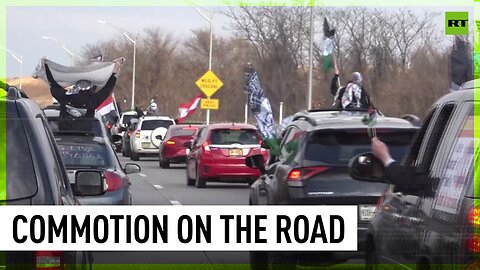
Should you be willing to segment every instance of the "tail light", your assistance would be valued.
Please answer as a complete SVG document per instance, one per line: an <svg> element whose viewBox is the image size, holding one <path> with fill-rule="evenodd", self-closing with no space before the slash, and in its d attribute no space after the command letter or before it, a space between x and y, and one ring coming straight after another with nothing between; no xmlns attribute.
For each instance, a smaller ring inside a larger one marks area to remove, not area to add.
<svg viewBox="0 0 480 270"><path fill-rule="evenodd" d="M113 172L107 172L109 171L105 172L105 176L107 187L107 191L109 192L118 190L123 186L123 182L119 175Z"/></svg>
<svg viewBox="0 0 480 270"><path fill-rule="evenodd" d="M319 167L308 167L293 169L290 171L287 177L289 187L290 186L296 186L300 187L304 185L303 184L302 180L307 180L312 177L329 169L329 167L321 166L317 166Z"/></svg>
<svg viewBox="0 0 480 270"><path fill-rule="evenodd" d="M167 143L165 144L171 145L175 145L175 141L169 140L165 142Z"/></svg>
<svg viewBox="0 0 480 270"><path fill-rule="evenodd" d="M107 124L106 127L108 129L110 129L114 126L111 124Z"/></svg>
<svg viewBox="0 0 480 270"><path fill-rule="evenodd" d="M476 233L477 229L480 228L480 208L474 207L473 207L469 210L468 215L468 223L470 228L467 228L466 234L465 247L467 251L476 254L480 253L480 235Z"/></svg>
<svg viewBox="0 0 480 270"><path fill-rule="evenodd" d="M140 131L138 130L136 131L135 132L135 136L136 138L140 138Z"/></svg>
<svg viewBox="0 0 480 270"><path fill-rule="evenodd" d="M64 255L62 251L36 251L35 254L35 269L38 270L63 270L64 268Z"/></svg>

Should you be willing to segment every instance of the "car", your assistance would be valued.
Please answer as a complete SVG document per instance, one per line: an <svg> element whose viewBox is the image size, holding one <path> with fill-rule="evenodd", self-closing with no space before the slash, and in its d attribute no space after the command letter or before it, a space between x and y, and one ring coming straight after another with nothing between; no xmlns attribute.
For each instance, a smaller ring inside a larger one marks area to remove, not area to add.
<svg viewBox="0 0 480 270"><path fill-rule="evenodd" d="M113 146L113 144L121 139L121 137L117 135L112 135L110 136L104 124L103 119L101 115L97 113L95 113L94 119L89 119L92 120L92 131L95 136L104 138L107 141ZM60 116L60 104L56 104L47 106L42 109L44 113L47 117L48 123L53 133L59 132L58 124ZM85 118L77 120L73 117L72 121L85 121ZM77 131L72 131L75 132Z"/></svg>
<svg viewBox="0 0 480 270"><path fill-rule="evenodd" d="M193 141L193 137L201 125L193 125L189 124L187 125L173 125L169 127L164 139L161 144L159 150L159 166L162 168L169 168L171 163L186 163L186 157L190 149L184 146L184 142Z"/></svg>
<svg viewBox="0 0 480 270"><path fill-rule="evenodd" d="M135 130L138 123L138 119L136 118L132 118L126 130L123 135L122 140L122 156L125 157L129 157L131 152L130 139Z"/></svg>
<svg viewBox="0 0 480 270"><path fill-rule="evenodd" d="M245 165L245 158L249 155L260 154L268 158L268 151L261 147L262 139L256 127L252 125L231 123L219 123L205 126L199 129L195 141L184 143L190 150L186 162L186 169L187 185L191 186L195 185L199 188L205 188L207 182L223 182L246 183L251 184L258 178L260 174L258 170L252 169Z"/></svg>
<svg viewBox="0 0 480 270"><path fill-rule="evenodd" d="M263 174L250 188L249 199L249 205L358 205L358 239L363 240L369 222L383 193L389 185L378 183L363 183L351 179L348 173L348 164L351 158L360 153L368 152L371 148L369 134L367 127L362 120L369 116L367 111L352 111L327 109L298 112L286 129L280 145L280 155L271 157L267 165L262 155L253 155L246 159L246 164L253 168L258 168ZM297 265L305 265L327 263L338 263L349 259L362 258L365 247L364 241L358 241L358 252L278 252L268 252L250 251L250 260L252 269L262 269L261 266L270 264L273 269L282 265L287 269L294 269ZM384 140L390 147L392 155L400 159L407 150L412 138L418 127L403 119L379 115L376 119L375 129L378 136Z"/></svg>
<svg viewBox="0 0 480 270"><path fill-rule="evenodd" d="M416 172L416 178L402 180L404 184L391 185L383 196L366 234L362 235L367 247L365 259L369 269L377 269L388 265L389 269L478 269L480 265L478 257L480 236L479 232L480 224L478 216L480 215L478 183L474 183L474 178L478 180L478 169L479 141L474 135L478 127L474 122L479 116L478 104L480 90L474 87L473 80L460 90L442 97L429 109L423 126L416 135L407 154L400 164L404 169ZM369 152L353 158L350 164L351 175L354 179L376 183L389 183L389 179L385 176L384 165ZM419 181L424 179L424 184L417 186ZM367 168L364 161L369 161Z"/></svg>
<svg viewBox="0 0 480 270"><path fill-rule="evenodd" d="M124 133L127 129L130 123L130 120L135 118L136 116L137 118L137 112L135 111L128 111L121 114L119 121L112 126L111 133L113 135L118 135L122 137L122 139L115 143L117 153L122 151L123 143L123 137Z"/></svg>
<svg viewBox="0 0 480 270"><path fill-rule="evenodd" d="M130 159L136 161L140 160L140 156L158 156L158 149L168 129L171 125L175 125L174 119L168 116L142 116L139 120L134 133L130 137Z"/></svg>
<svg viewBox="0 0 480 270"><path fill-rule="evenodd" d="M137 173L142 170L137 164L127 163L122 167L113 149L103 137L98 137L91 133L76 133L71 131L64 133L59 131L54 134L63 162L66 167L69 178L71 184L74 184L74 177L77 170L88 168L100 171L106 183L106 190L103 194L96 196L83 196L74 193L82 205L132 205L132 197L130 191L130 182L127 174Z"/></svg>
<svg viewBox="0 0 480 270"><path fill-rule="evenodd" d="M4 131L6 136L6 188L0 194L0 205L30 205L34 207L40 205L79 205L78 201L73 194L74 189L83 196L94 196L100 194L104 183L98 170L87 168L77 171L73 186L70 183L53 135L51 131L45 115L34 101L24 98L15 87L10 87L6 98L0 98L0 123L6 124ZM91 252L81 251L6 251L1 253L0 260L0 269L92 269L93 258Z"/></svg>

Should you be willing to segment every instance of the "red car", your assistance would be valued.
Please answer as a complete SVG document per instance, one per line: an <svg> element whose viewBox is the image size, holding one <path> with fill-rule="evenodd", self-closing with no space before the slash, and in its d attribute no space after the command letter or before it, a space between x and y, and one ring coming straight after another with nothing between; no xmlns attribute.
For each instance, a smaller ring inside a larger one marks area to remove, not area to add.
<svg viewBox="0 0 480 270"><path fill-rule="evenodd" d="M159 166L162 168L169 168L170 163L185 163L186 159L189 149L184 146L184 143L187 142L192 141L194 136L198 129L202 125L171 125L168 130L166 134L164 139L159 148Z"/></svg>
<svg viewBox="0 0 480 270"><path fill-rule="evenodd" d="M256 154L263 154L266 161L268 158L268 153L266 149L261 148L261 137L255 126L244 124L231 124L213 124L200 128L193 142L190 146L191 150L187 157L186 163L187 185L192 186L196 184L198 188L204 188L207 182L245 182L251 184L260 176L259 170L250 168L245 165L245 157Z"/></svg>

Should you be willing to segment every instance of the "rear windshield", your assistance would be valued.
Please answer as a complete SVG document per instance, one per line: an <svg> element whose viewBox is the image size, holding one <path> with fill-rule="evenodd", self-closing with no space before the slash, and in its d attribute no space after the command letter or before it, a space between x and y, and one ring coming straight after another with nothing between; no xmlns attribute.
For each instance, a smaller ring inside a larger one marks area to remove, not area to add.
<svg viewBox="0 0 480 270"><path fill-rule="evenodd" d="M197 128L178 128L171 130L170 135L171 133L170 137L177 137L186 136L190 136L190 137L194 135L197 130Z"/></svg>
<svg viewBox="0 0 480 270"><path fill-rule="evenodd" d="M146 121L142 121L141 128L143 130L155 130L156 128L163 127L168 129L173 123L171 120L144 120Z"/></svg>
<svg viewBox="0 0 480 270"><path fill-rule="evenodd" d="M122 124L124 124L125 125L130 123L130 120L134 118L135 117L136 119L136 115L123 115L123 119Z"/></svg>
<svg viewBox="0 0 480 270"><path fill-rule="evenodd" d="M217 129L211 131L210 140L211 144L220 145L225 145L237 143L247 145L255 144L259 144L259 139L258 135L256 131L251 129Z"/></svg>
<svg viewBox="0 0 480 270"><path fill-rule="evenodd" d="M30 150L22 123L20 119L7 116L6 125L6 156L8 157L6 160L6 200L13 200L34 196L37 190L37 182L33 163ZM5 117L0 115L4 121ZM5 198L2 193L1 198Z"/></svg>
<svg viewBox="0 0 480 270"><path fill-rule="evenodd" d="M103 134L101 124L96 117L94 120L93 118L92 132L98 137L103 137ZM58 124L58 117L49 117L48 119L48 123L52 132L55 133L59 131ZM88 120L90 119L83 119L83 121ZM74 131L76 130L72 130L70 131Z"/></svg>
<svg viewBox="0 0 480 270"><path fill-rule="evenodd" d="M351 158L359 154L367 152L371 152L371 141L365 129L365 132L351 131L338 131L330 132L320 131L311 133L308 138L305 150L305 157L304 161L306 166L322 164L341 165L348 165ZM377 136L388 145L392 158L396 160L401 161L410 144L414 134L414 130L410 131L403 131L383 133L377 132Z"/></svg>
<svg viewBox="0 0 480 270"><path fill-rule="evenodd" d="M109 167L109 159L107 153L106 145L102 144L63 144L57 142L59 151L63 161L66 167Z"/></svg>

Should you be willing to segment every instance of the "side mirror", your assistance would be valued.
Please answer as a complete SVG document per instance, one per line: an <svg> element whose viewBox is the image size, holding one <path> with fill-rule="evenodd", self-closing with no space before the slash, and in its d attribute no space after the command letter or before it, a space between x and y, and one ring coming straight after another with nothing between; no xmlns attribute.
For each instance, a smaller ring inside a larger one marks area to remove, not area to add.
<svg viewBox="0 0 480 270"><path fill-rule="evenodd" d="M82 196L92 196L101 195L106 192L106 183L101 173L98 171L78 170L75 174L75 187L77 192Z"/></svg>
<svg viewBox="0 0 480 270"><path fill-rule="evenodd" d="M117 134L111 136L112 142L114 142L114 143L122 140L123 139L122 136L121 136Z"/></svg>
<svg viewBox="0 0 480 270"><path fill-rule="evenodd" d="M191 141L187 141L183 143L183 147L188 148L186 149L191 149L191 148L193 144L193 142Z"/></svg>
<svg viewBox="0 0 480 270"><path fill-rule="evenodd" d="M139 165L132 163L126 163L125 165L125 169L124 169L126 174L130 174L137 173L141 172L141 167Z"/></svg>
<svg viewBox="0 0 480 270"><path fill-rule="evenodd" d="M245 159L245 165L248 167L255 169L259 169L262 174L262 175L266 173L265 165L265 161L263 155L259 154L255 155L249 156Z"/></svg>
<svg viewBox="0 0 480 270"><path fill-rule="evenodd" d="M363 153L365 154L360 154L352 158L349 163L349 171L350 177L356 180L368 182L373 182L388 183L385 180L385 173L383 163L371 153Z"/></svg>

